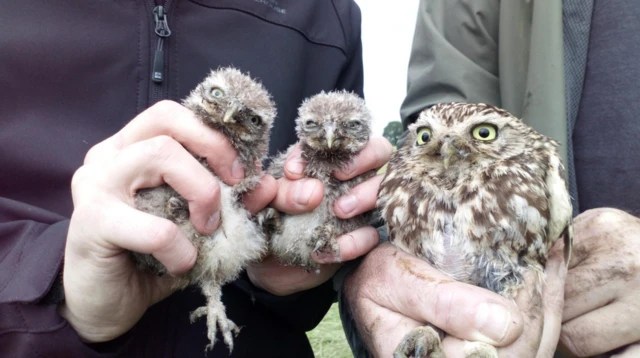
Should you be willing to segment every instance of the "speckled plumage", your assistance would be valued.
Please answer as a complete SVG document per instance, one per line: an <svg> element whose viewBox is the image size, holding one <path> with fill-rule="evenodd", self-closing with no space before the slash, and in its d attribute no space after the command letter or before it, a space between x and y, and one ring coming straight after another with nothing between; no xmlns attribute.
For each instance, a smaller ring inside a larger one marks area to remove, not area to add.
<svg viewBox="0 0 640 358"><path fill-rule="evenodd" d="M538 273L540 288L549 249L559 237L571 238L571 202L566 188L562 164L556 149L558 143L538 133L504 110L485 104L450 103L436 105L422 112L416 122L409 127L406 144L392 156L379 193L378 206L388 227L391 242L407 252L423 259L456 280L484 287L512 299L522 286L524 272L531 270ZM397 358L413 354L415 337L406 337L398 349ZM490 138L492 128L496 131L495 140L482 139L475 130L480 130ZM420 144L425 132L429 133L427 142ZM440 339L431 333L430 340Z"/></svg>
<svg viewBox="0 0 640 358"><path fill-rule="evenodd" d="M338 219L333 212L333 202L358 184L375 175L375 171L370 171L347 181L339 181L332 174L343 167L367 145L370 135L371 116L363 99L353 93L345 92L323 92L306 100L299 108L296 129L302 151L302 157L306 163L305 176L318 179L324 184L324 197L320 205L312 212L298 215L282 215L270 235L270 250L283 264L303 266L308 269L319 267L311 257L312 252L317 251L338 256L339 248L336 237L368 224L370 214L366 213L347 220ZM284 163L292 148L275 158L267 172L277 178L284 177L283 169Z"/></svg>
<svg viewBox="0 0 640 358"><path fill-rule="evenodd" d="M216 338L216 324L219 328L229 349L233 349L232 332L237 334L239 329L226 315L224 306L221 301L221 286L235 279L249 262L260 259L267 250L266 238L241 201L241 194L254 188L260 180L261 172L258 165L267 154L270 130L276 115L275 105L266 89L259 83L234 68L223 68L211 72L190 94L183 102L184 106L192 111L206 125L224 134L237 152L245 171L245 180L234 186L230 186L217 179L221 189L220 225L212 235L200 235L189 220L188 203L174 190L166 184L159 187L140 190L136 196L136 209L169 219L177 224L181 230L194 244L198 250L198 256L194 267L184 276L176 279L176 285L180 287L197 284L207 299L207 306L201 307L191 314L192 321L206 315L210 344L206 348L212 348ZM166 268L151 255L132 253L134 260L139 268L161 275L166 273ZM205 158L198 158L202 165L208 168Z"/></svg>

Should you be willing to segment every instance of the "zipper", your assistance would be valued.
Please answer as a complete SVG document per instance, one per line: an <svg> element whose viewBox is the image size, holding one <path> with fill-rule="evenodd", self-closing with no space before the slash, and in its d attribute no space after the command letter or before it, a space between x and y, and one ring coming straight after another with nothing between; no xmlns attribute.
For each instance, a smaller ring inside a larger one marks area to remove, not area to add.
<svg viewBox="0 0 640 358"><path fill-rule="evenodd" d="M154 21L155 23L155 28L154 32L158 36L158 40L154 56L151 78L154 83L161 84L164 79L164 39L169 37L172 34L168 24L167 14L165 6L156 6L153 10Z"/></svg>

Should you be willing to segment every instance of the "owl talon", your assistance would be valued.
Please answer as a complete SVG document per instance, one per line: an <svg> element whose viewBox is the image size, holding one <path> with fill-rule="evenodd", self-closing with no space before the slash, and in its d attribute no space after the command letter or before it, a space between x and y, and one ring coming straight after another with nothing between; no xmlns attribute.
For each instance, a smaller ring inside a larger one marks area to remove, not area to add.
<svg viewBox="0 0 640 358"><path fill-rule="evenodd" d="M411 357L416 358L445 358L444 354L442 350L440 334L432 327L428 326L422 326L414 329L404 337L394 352L394 358L407 358Z"/></svg>
<svg viewBox="0 0 640 358"><path fill-rule="evenodd" d="M316 228L314 233L314 237L316 237L316 241L313 253L317 255L333 255L334 261L339 261L340 255L340 249L333 231L332 227L327 225Z"/></svg>
<svg viewBox="0 0 640 358"><path fill-rule="evenodd" d="M466 342L463 349L463 353L465 358L498 358L498 353L495 347L485 343L479 342Z"/></svg>
<svg viewBox="0 0 640 358"><path fill-rule="evenodd" d="M282 229L282 222L280 217L280 213L276 210L272 208L267 208L255 216L255 221L262 230L268 240L273 234L280 233Z"/></svg>
<svg viewBox="0 0 640 358"><path fill-rule="evenodd" d="M188 205L187 201L180 197L175 197L175 196L168 199L165 208L165 214L167 218L177 223L187 221L189 218L189 214Z"/></svg>

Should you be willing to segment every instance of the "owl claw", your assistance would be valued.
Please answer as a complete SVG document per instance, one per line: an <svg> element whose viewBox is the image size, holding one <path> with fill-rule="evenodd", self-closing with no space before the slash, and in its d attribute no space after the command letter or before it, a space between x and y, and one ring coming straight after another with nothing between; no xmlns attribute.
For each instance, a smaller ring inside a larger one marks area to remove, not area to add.
<svg viewBox="0 0 640 358"><path fill-rule="evenodd" d="M177 223L183 222L189 220L189 215L188 204L186 200L181 197L174 197L169 198L166 204L165 209L165 214L168 219Z"/></svg>
<svg viewBox="0 0 640 358"><path fill-rule="evenodd" d="M411 357L416 358L444 358L445 356L442 349L440 334L432 327L428 326L422 326L414 329L404 337L394 352L394 358L407 358Z"/></svg>

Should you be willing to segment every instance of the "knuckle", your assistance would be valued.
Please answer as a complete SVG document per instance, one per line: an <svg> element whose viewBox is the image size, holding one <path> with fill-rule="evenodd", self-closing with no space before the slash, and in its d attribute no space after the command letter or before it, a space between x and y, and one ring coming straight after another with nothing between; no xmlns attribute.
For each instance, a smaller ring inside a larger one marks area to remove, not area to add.
<svg viewBox="0 0 640 358"><path fill-rule="evenodd" d="M76 170L72 177L71 183L71 187L72 191L76 191L80 189L88 179L90 177L89 170L86 165L83 165Z"/></svg>
<svg viewBox="0 0 640 358"><path fill-rule="evenodd" d="M175 101L167 100L161 100L148 109L154 114L156 114L159 116L169 116L183 110L183 107Z"/></svg>
<svg viewBox="0 0 640 358"><path fill-rule="evenodd" d="M203 197L205 201L209 204L216 205L220 197L220 187L216 179L211 179L203 188L204 195Z"/></svg>
<svg viewBox="0 0 640 358"><path fill-rule="evenodd" d="M169 136L165 135L161 135L150 139L141 143L142 151L149 156L156 159L169 157L170 153L176 149L177 143L174 139Z"/></svg>
<svg viewBox="0 0 640 358"><path fill-rule="evenodd" d="M585 341L586 340L581 339L579 334L576 331L573 325L563 325L561 330L560 339L569 350L575 355L579 357L586 357L590 355L590 353Z"/></svg>
<svg viewBox="0 0 640 358"><path fill-rule="evenodd" d="M149 245L149 251L154 252L162 251L167 248L171 246L177 235L179 230L177 226L170 222L165 220L160 220L152 225L149 235L148 241Z"/></svg>
<svg viewBox="0 0 640 358"><path fill-rule="evenodd" d="M433 323L440 327L444 327L449 328L451 324L452 308L456 299L456 290L445 289L440 282L435 282L432 290L434 297L433 311L434 319Z"/></svg>
<svg viewBox="0 0 640 358"><path fill-rule="evenodd" d="M599 226L605 225L609 226L613 224L617 223L623 220L630 215L625 212L617 209L609 208L599 208L586 211L581 215L588 220L592 225Z"/></svg>
<svg viewBox="0 0 640 358"><path fill-rule="evenodd" d="M89 150L85 156L84 160L84 164L87 164L92 162L98 158L100 157L100 153L102 150L102 144L98 144L89 149Z"/></svg>

